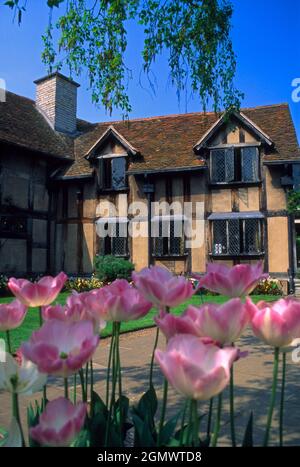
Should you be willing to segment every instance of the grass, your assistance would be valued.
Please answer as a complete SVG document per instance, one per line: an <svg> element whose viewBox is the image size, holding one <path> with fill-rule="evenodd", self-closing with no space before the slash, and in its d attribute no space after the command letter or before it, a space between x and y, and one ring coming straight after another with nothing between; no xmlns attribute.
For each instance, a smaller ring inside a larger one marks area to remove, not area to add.
<svg viewBox="0 0 300 467"><path fill-rule="evenodd" d="M16 350L20 346L22 342L28 340L33 330L39 329L39 318L38 309L34 308L30 308L22 325L22 326L10 332L13 350ZM153 319L156 313L156 309L152 309L144 318L126 323L122 323L121 329L121 333L153 327L154 323ZM202 303L201 300L205 302L224 303L228 298L224 296L214 296L208 295L203 297L197 296L191 297L188 301L172 310L172 313L179 315L183 312L188 305L194 305L198 306ZM270 301L276 300L280 297L267 295L253 295L251 297L254 302L261 300ZM112 329L111 323L109 323L101 333L101 337L107 337L111 335ZM64 304L69 293L61 293L56 301L57 303ZM0 298L0 303L8 303L13 300L12 296L7 298ZM5 338L5 333L0 332L0 338Z"/></svg>

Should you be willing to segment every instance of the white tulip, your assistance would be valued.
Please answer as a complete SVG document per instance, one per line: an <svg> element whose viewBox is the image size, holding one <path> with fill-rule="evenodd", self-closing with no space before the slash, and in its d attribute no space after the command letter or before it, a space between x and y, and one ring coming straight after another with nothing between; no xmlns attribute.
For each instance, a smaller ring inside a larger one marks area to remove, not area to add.
<svg viewBox="0 0 300 467"><path fill-rule="evenodd" d="M15 359L8 353L6 353L5 362L0 362L0 389L19 394L30 395L42 389L42 388L46 383L47 379L47 375L39 372L36 365L22 356L22 362L20 366Z"/></svg>

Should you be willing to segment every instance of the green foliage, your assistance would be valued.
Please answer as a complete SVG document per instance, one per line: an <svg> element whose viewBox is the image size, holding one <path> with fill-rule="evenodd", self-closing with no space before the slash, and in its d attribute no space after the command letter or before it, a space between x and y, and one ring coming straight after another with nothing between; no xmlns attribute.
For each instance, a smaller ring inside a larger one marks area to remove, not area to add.
<svg viewBox="0 0 300 467"><path fill-rule="evenodd" d="M157 433L155 426L155 417L157 410L158 405L156 393L152 385L149 390L143 394L136 407L133 407L132 412L132 417L134 428L134 447L151 447L156 446Z"/></svg>
<svg viewBox="0 0 300 467"><path fill-rule="evenodd" d="M152 68L158 56L163 52L168 53L168 63L170 74L170 80L177 90L178 99L188 87L198 96L204 111L211 102L215 110L234 108L239 108L242 95L234 86L234 79L236 68L236 60L230 35L233 8L230 0L114 0L110 1L102 0L91 2L84 0L47 0L50 10L50 22L43 37L44 47L42 58L49 71L60 69L64 65L77 75L87 72L93 100L96 104L101 103L110 113L115 108L120 108L126 118L132 110L127 91L129 82L133 74L126 64L125 58L128 46L127 31L129 22L135 21L140 27L143 34L142 55L142 68L148 79L150 87L155 93L155 81ZM27 0L13 0L5 3L18 13L18 20L20 24ZM58 21L52 22L52 7L60 7Z"/></svg>
<svg viewBox="0 0 300 467"><path fill-rule="evenodd" d="M295 191L291 190L288 194L288 199L287 208L289 213L292 214L293 214L300 211L300 191Z"/></svg>
<svg viewBox="0 0 300 467"><path fill-rule="evenodd" d="M253 447L253 413L251 412L247 425L245 432L243 441L242 446L245 447Z"/></svg>
<svg viewBox="0 0 300 467"><path fill-rule="evenodd" d="M95 269L97 278L104 283L109 283L117 279L122 279L131 280L131 274L134 269L134 265L129 261L123 258L115 257L111 255L104 256L96 256L94 262Z"/></svg>

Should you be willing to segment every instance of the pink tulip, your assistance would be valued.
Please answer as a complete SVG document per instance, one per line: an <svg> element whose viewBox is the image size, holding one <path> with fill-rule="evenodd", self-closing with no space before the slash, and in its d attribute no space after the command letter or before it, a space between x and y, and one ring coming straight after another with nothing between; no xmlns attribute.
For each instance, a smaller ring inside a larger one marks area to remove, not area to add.
<svg viewBox="0 0 300 467"><path fill-rule="evenodd" d="M225 388L229 381L230 377L230 368L237 357L237 349L230 347L222 349L212 344L204 344L202 340L195 336L184 334L179 334L171 338L168 343L166 351L156 350L155 354L155 358L167 380L176 390L187 398L199 400L207 400L217 395Z"/></svg>
<svg viewBox="0 0 300 467"><path fill-rule="evenodd" d="M57 320L52 320L47 322L37 331L33 332L29 341L22 344L21 349L25 357L37 365L40 372L67 377L76 372L86 363L90 360L97 347L100 338L94 334L93 324L89 321L83 321L72 323L65 322Z"/></svg>
<svg viewBox="0 0 300 467"><path fill-rule="evenodd" d="M256 305L248 298L246 302L246 305L252 318L251 319L252 328L255 335L269 345L276 347L284 347L290 345L294 339L300 337L300 302L295 299L291 298L280 299L273 304L271 303L260 302Z"/></svg>
<svg viewBox="0 0 300 467"><path fill-rule="evenodd" d="M162 323L159 324L164 333L164 328L167 328L167 332L169 337L174 329L178 333L186 332L201 337L209 337L222 345L226 344L230 344L236 341L240 336L250 321L250 315L247 308L238 297L221 305L213 304L205 304L201 307L189 306L181 317L175 317L176 324L171 327L166 326L167 318L162 318Z"/></svg>
<svg viewBox="0 0 300 467"><path fill-rule="evenodd" d="M68 276L62 272L55 277L45 276L37 282L33 283L25 279L21 279L9 278L8 286L12 293L24 304L29 307L36 307L48 305L54 301L66 282Z"/></svg>
<svg viewBox="0 0 300 467"><path fill-rule="evenodd" d="M42 446L61 447L67 447L72 443L79 433L84 423L87 411L87 407L85 403L81 403L74 405L67 399L61 397L49 402L48 402L45 409L40 416L38 424L30 429L30 436Z"/></svg>
<svg viewBox="0 0 300 467"><path fill-rule="evenodd" d="M255 288L259 281L267 277L267 274L263 274L263 265L261 261L254 265L243 264L237 265L231 268L225 265L210 263L207 266L207 273L204 277L194 274L194 278L199 280L198 288L204 288L217 293L232 297L241 297L247 295Z"/></svg>
<svg viewBox="0 0 300 467"><path fill-rule="evenodd" d="M175 277L167 268L156 266L152 266L149 268L145 268L138 273L133 273L132 277L138 290L141 292L146 299L153 303L153 305L160 309L164 309L167 307L174 307L183 303L195 293L192 284L182 276Z"/></svg>
<svg viewBox="0 0 300 467"><path fill-rule="evenodd" d="M98 296L92 290L91 292L79 293L81 294L75 292L68 297L65 306L58 305L42 307L42 314L44 321L48 321L52 319L57 319L61 321L71 322L86 321L91 321L93 324L94 332L97 333L106 326L105 320L101 319L100 311L103 311L103 303L99 301Z"/></svg>
<svg viewBox="0 0 300 467"><path fill-rule="evenodd" d="M6 304L0 304L0 331L8 331L19 327L22 323L26 315L27 307L17 300L15 300L10 303Z"/></svg>
<svg viewBox="0 0 300 467"><path fill-rule="evenodd" d="M101 313L102 318L106 321L123 322L139 319L147 314L151 308L151 303L144 298L137 289L132 286L125 280L120 279L115 281L108 286L104 287L98 291L98 299L103 305L103 309Z"/></svg>

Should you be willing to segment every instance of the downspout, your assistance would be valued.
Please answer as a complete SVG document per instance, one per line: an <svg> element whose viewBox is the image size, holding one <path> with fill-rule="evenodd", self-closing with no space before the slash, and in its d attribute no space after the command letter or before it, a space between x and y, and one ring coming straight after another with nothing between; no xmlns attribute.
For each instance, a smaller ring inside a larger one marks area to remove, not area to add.
<svg viewBox="0 0 300 467"><path fill-rule="evenodd" d="M153 184L149 183L147 174L145 174L144 177L144 185L143 190L144 192L147 196L147 212L148 232L148 268L152 263L152 249L151 228L151 209L152 193L154 192L154 188Z"/></svg>
<svg viewBox="0 0 300 467"><path fill-rule="evenodd" d="M289 269L288 273L289 277L289 293L294 295L295 291L295 271L294 250L295 245L294 224L294 215L289 213L288 216L288 235L289 241L288 239L289 259Z"/></svg>

